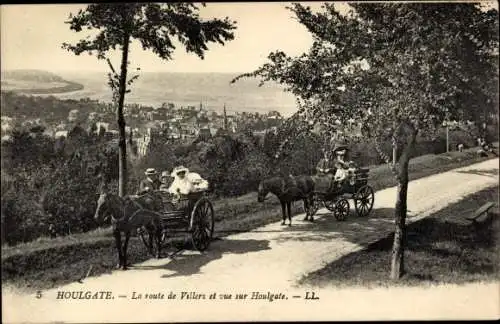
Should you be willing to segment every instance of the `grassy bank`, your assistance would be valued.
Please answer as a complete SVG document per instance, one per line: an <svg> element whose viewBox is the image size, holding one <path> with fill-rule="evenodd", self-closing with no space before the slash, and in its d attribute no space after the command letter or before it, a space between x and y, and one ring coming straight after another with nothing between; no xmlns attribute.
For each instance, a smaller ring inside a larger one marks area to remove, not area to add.
<svg viewBox="0 0 500 324"><path fill-rule="evenodd" d="M91 275L97 275L110 272L116 262L116 254L112 237L109 229L101 229L86 233L53 239L41 238L35 241L11 247L2 247L2 272L4 284L30 289L45 289L77 280L87 273L92 265ZM225 198L214 201L216 220L216 236L224 236L232 233L249 230L279 220L281 212L277 200L273 198L268 200L263 204L258 204L256 194L252 193L236 198ZM410 167L410 179L412 180L482 161L489 158L477 156L475 148L462 152L454 152L446 154L421 156L412 160ZM377 166L371 168L371 175L370 184L377 190L393 186L397 184L387 166ZM134 237L130 241L129 259L133 263L150 258L139 240ZM303 210L301 204L297 204L293 207L295 212Z"/></svg>
<svg viewBox="0 0 500 324"><path fill-rule="evenodd" d="M413 285L449 283L459 284L467 282L495 280L500 279L500 219L498 213L498 187L493 187L469 196L458 202L420 221L411 224L407 227L408 235L408 244L405 256L407 274L397 283L391 282L388 278L390 270L390 263L393 235L372 244L365 249L345 256L317 271L306 276L301 280L302 284L322 287L327 286L351 286L360 285L364 286ZM497 202L496 210L492 211L489 221L485 216L481 217L482 224L476 228L471 222L465 219L483 204L490 201Z"/></svg>

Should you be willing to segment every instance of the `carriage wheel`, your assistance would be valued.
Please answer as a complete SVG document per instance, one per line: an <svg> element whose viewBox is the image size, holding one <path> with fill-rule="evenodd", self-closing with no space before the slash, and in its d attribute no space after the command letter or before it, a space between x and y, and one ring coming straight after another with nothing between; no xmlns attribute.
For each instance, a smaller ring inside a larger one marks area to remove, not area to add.
<svg viewBox="0 0 500 324"><path fill-rule="evenodd" d="M214 214L213 207L210 201L206 198L202 198L196 202L193 208L191 218L191 237L193 245L199 252L206 250L208 247L212 238L214 230Z"/></svg>
<svg viewBox="0 0 500 324"><path fill-rule="evenodd" d="M337 200L335 204L334 213L335 218L339 221L344 221L347 217L349 213L350 209L350 206L348 200L344 198L340 198L342 199Z"/></svg>
<svg viewBox="0 0 500 324"><path fill-rule="evenodd" d="M325 207L331 212L335 212L335 207L336 205L335 200L325 200L324 203Z"/></svg>
<svg viewBox="0 0 500 324"><path fill-rule="evenodd" d="M355 193L354 197L355 209L358 216L363 217L368 215L373 208L374 200L374 194L373 189L368 185L364 185Z"/></svg>

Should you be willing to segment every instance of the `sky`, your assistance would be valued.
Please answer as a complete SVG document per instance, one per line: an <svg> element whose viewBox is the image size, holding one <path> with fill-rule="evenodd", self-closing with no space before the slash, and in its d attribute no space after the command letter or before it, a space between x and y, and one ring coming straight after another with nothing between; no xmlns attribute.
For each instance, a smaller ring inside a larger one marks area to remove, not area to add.
<svg viewBox="0 0 500 324"><path fill-rule="evenodd" d="M131 68L140 67L142 71L161 72L217 72L232 73L253 71L265 62L269 53L279 49L291 55L298 55L308 50L313 41L305 27L292 18L294 14L285 8L288 3L282 2L240 3L207 3L206 7L200 9L200 14L203 18L226 17L236 21L235 40L227 42L225 46L211 43L203 61L194 54L187 54L181 46L176 48L172 61L161 60L151 52L142 50L138 43L132 43L130 55ZM87 54L77 56L60 48L63 42L75 42L81 38L83 33L77 33L70 30L68 25L64 23L70 12L76 13L80 8L86 8L81 4L46 4L42 5L5 5L0 6L1 20L1 70L18 69L41 69L51 71L108 71L107 63ZM111 57L113 64L119 67L120 55L116 51ZM319 9L323 2L307 2L314 9ZM339 10L344 11L349 7L344 3L335 3Z"/></svg>
<svg viewBox="0 0 500 324"><path fill-rule="evenodd" d="M268 53L279 49L292 56L299 55L309 49L312 43L311 35L302 24L293 18L293 13L284 8L291 3L283 2L240 2L236 3L209 3L199 11L203 18L228 17L236 21L235 40L227 42L225 46L211 43L203 61L195 55L186 53L182 46L178 46L171 61L161 60L151 52L142 50L138 43L131 44L130 60L132 69L138 67L145 72L212 72L237 73L253 71L267 61ZM60 71L89 71L108 72L107 62L97 60L95 56L84 54L77 56L60 48L63 42L76 43L83 35L70 30L68 25L64 23L67 19L70 12L76 13L80 8L85 8L84 4L52 4L32 5L4 5L0 6L1 48L1 70L18 69L41 69L55 72ZM336 2L335 7L343 13L350 7L344 2ZM120 53L116 52L110 56L115 67L119 67ZM310 2L304 3L317 11L323 2ZM492 2L494 7L498 8L498 2Z"/></svg>

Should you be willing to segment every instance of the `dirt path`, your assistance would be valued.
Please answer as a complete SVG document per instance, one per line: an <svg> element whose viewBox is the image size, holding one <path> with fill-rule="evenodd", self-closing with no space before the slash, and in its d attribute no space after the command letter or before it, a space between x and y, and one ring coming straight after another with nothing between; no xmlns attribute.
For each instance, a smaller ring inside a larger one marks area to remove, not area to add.
<svg viewBox="0 0 500 324"><path fill-rule="evenodd" d="M315 224L302 222L303 215L295 216L293 227L283 227L277 222L246 233L229 236L213 243L205 254L186 250L172 259L150 260L134 266L130 271L119 271L42 292L42 298L38 299L33 295L25 295L3 289L2 296L4 322L13 321L65 321L69 322L138 321L247 320L315 320L383 318L387 319L428 317L432 311L435 318L459 318L465 315L482 318L499 315L497 284L466 285L462 287L432 288L432 298L429 290L416 288L399 290L365 290L314 289L296 286L296 281L303 275L318 269L344 255L358 250L390 233L393 229L392 216L396 192L395 187L376 192L374 210L369 218L357 218L352 211L347 222L338 222L330 215L321 210ZM498 184L498 158L480 163L410 182L408 203L409 215L408 222L413 222L462 199L467 195ZM92 292L110 291L114 300L74 300L56 299L59 293L74 291ZM286 297L271 302L267 299L251 299L253 292L277 294ZM389 314L383 305L390 305L391 301L408 301ZM304 300L307 291L314 291L319 300ZM145 299L145 294L154 294L161 299ZM245 300L236 299L236 294L247 294ZM419 297L425 306L414 308ZM474 307L462 307L465 303L474 303ZM176 295L175 299L167 299L170 292ZM482 300L473 300L471 296L481 296ZM131 299L142 294L142 299ZM213 292L216 299L210 299Z"/></svg>

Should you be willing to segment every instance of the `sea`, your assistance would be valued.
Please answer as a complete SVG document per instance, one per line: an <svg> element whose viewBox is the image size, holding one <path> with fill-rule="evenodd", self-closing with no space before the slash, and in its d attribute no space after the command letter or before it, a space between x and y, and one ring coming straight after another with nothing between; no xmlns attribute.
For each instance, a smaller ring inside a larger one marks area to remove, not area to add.
<svg viewBox="0 0 500 324"><path fill-rule="evenodd" d="M244 78L231 85L230 81L239 74L219 73L195 73L139 72L139 78L130 86L131 92L127 94L126 103L134 103L147 106L159 107L164 103L174 103L176 107L199 106L212 111L222 112L225 104L228 115L236 112L265 113L276 110L284 116L289 116L297 110L295 97L290 93L284 91L284 87L274 82L266 83L259 88L259 80L254 78ZM77 91L52 95L61 99L72 99L89 98L111 103L112 95L108 83L107 74L98 72L59 72L55 73L69 81L73 81L83 85L84 89Z"/></svg>

